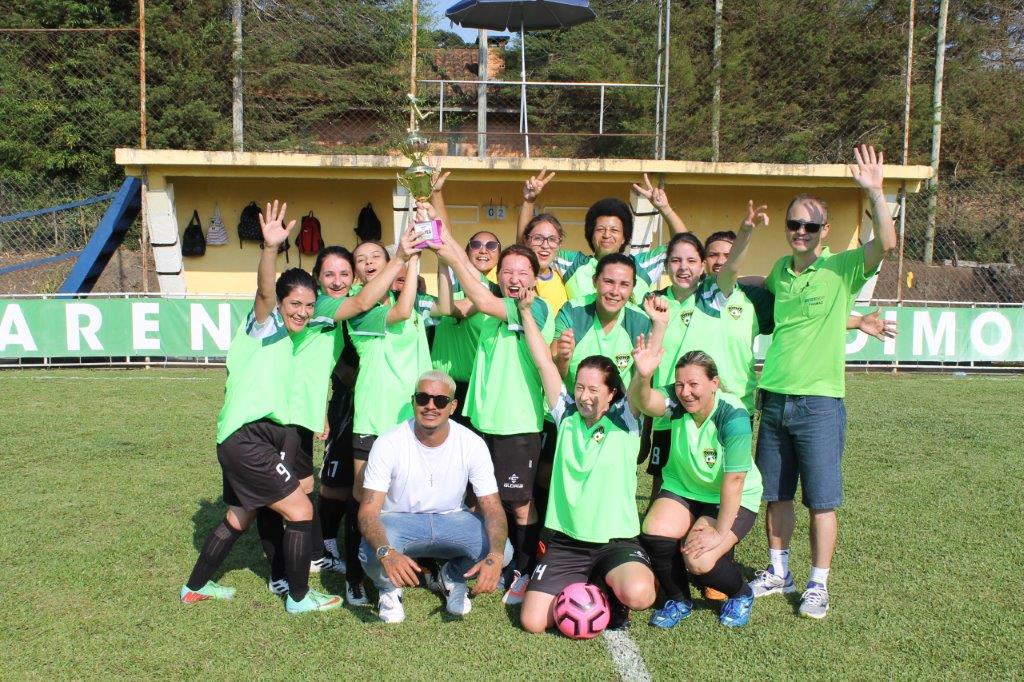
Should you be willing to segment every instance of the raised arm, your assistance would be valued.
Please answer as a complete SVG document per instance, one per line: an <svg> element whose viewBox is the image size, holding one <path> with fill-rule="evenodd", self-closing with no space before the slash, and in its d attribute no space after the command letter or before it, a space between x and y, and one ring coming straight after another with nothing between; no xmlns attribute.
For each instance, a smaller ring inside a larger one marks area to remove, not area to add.
<svg viewBox="0 0 1024 682"><path fill-rule="evenodd" d="M644 297L643 308L652 321L652 326L648 345L652 348L658 349L663 347L663 341L668 325L668 301L663 297L650 293Z"/></svg>
<svg viewBox="0 0 1024 682"><path fill-rule="evenodd" d="M374 307L390 289L392 283L406 265L413 253L419 253L415 246L419 239L411 228L402 235L395 257L388 262L380 273L366 284L356 295L347 297L335 313L335 320L340 321L349 319Z"/></svg>
<svg viewBox="0 0 1024 682"><path fill-rule="evenodd" d="M435 171L432 177L432 192L430 202L434 208L439 219L447 225L451 224L444 199L442 190L445 183L450 174L450 171L442 171L439 166L435 163Z"/></svg>
<svg viewBox="0 0 1024 682"><path fill-rule="evenodd" d="M418 274L419 254L413 254L408 262L405 282L396 302L387 313L386 323L390 325L408 319L412 315L418 289Z"/></svg>
<svg viewBox="0 0 1024 682"><path fill-rule="evenodd" d="M654 417L662 417L666 411L666 403L663 395L651 387L652 378L660 365L664 350L660 345L656 347L651 344L641 336L637 338L633 353L634 371L628 391L628 396L631 406L636 410L646 415Z"/></svg>
<svg viewBox="0 0 1024 682"><path fill-rule="evenodd" d="M557 174L554 172L548 174L544 168L539 175L533 176L525 182L523 191L524 197L520 210L517 227L517 242L521 242L527 226L534 215L535 203L544 187Z"/></svg>
<svg viewBox="0 0 1024 682"><path fill-rule="evenodd" d="M717 276L717 284L725 296L731 295L736 283L745 258L747 249L752 239L755 226L759 224L765 227L769 226L769 218L767 214L767 205L760 205L755 208L753 200L748 200L747 215L741 223L737 236L726 262Z"/></svg>
<svg viewBox="0 0 1024 682"><path fill-rule="evenodd" d="M661 188L652 185L647 174L644 173L644 186L634 183L632 186L635 191L648 199L659 212L668 224L672 234L684 233L688 231L681 217L674 211L669 202L665 191Z"/></svg>
<svg viewBox="0 0 1024 682"><path fill-rule="evenodd" d="M873 272L889 252L897 246L897 237L894 222L883 189L883 152L877 152L873 146L863 145L854 149L856 164L849 166L855 181L868 195L873 223L873 238L864 245L864 274Z"/></svg>
<svg viewBox="0 0 1024 682"><path fill-rule="evenodd" d="M552 359L547 345L532 313L532 304L535 299L535 293L531 290L526 290L517 302L527 344L534 362L540 374L547 404L550 409L556 406L563 387L562 376Z"/></svg>
<svg viewBox="0 0 1024 682"><path fill-rule="evenodd" d="M477 311L504 320L508 319L504 304L500 298L496 296L480 281L478 273L469 262L464 251L455 243L446 224L441 235L442 244L436 250L441 261L451 267L459 281L462 288L468 298Z"/></svg>
<svg viewBox="0 0 1024 682"><path fill-rule="evenodd" d="M275 198L273 204L267 203L265 212L260 214L259 219L263 237L264 246L261 250L257 274L257 290L254 303L254 313L257 323L262 324L277 305L275 285L276 281L276 262L278 255L278 246L284 242L296 224L295 220L290 221L286 228L284 221L287 203L279 204Z"/></svg>

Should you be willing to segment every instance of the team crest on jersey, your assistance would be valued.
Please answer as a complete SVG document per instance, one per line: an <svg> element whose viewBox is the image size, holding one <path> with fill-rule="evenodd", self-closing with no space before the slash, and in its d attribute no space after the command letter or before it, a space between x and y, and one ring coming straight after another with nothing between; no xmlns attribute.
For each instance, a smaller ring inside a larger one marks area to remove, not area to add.
<svg viewBox="0 0 1024 682"><path fill-rule="evenodd" d="M626 353L615 355L614 362L618 369L622 370L629 366L631 355L632 354Z"/></svg>
<svg viewBox="0 0 1024 682"><path fill-rule="evenodd" d="M706 465L710 467L714 466L717 460L717 450L710 448L708 448L703 451L703 455Z"/></svg>
<svg viewBox="0 0 1024 682"><path fill-rule="evenodd" d="M743 310L742 306L736 305L731 305L726 308L734 320L737 320L741 317Z"/></svg>
<svg viewBox="0 0 1024 682"><path fill-rule="evenodd" d="M688 326L690 322L692 315L692 311L682 311L680 314L680 318L683 325Z"/></svg>
<svg viewBox="0 0 1024 682"><path fill-rule="evenodd" d="M600 425L593 435L593 439L595 443L601 443L605 437L606 433L605 432L605 428Z"/></svg>

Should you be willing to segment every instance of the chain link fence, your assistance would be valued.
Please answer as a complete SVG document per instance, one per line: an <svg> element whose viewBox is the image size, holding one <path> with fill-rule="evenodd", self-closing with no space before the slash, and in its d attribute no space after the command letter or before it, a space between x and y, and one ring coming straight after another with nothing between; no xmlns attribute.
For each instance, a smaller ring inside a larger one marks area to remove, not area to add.
<svg viewBox="0 0 1024 682"><path fill-rule="evenodd" d="M590 158L653 158L784 163L847 163L853 145L867 141L883 147L891 164L906 156L908 163L930 163L939 4L917 3L911 42L910 0L879 2L763 0L755 5L727 0L592 0L598 19L567 30L528 32L525 41L526 81L568 83L527 87L531 156ZM328 153L394 153L406 127L413 17L409 0L197 0L184 6L165 0L147 1L146 81L149 146L158 148L276 150ZM995 1L959 4L948 17L938 184L907 199L903 259L896 254L875 295L909 300L1005 302L1024 301L1021 264L1024 259L1024 58L1024 13L1016 2ZM118 185L120 170L112 162L113 147L140 145L138 22L131 2L81 31L39 18L0 19L0 216L21 213L110 191ZM478 155L478 79L487 75L486 155L518 156L526 152L520 121L520 38L491 34L483 70L478 47L450 30L439 5L421 1L416 38L416 91L431 116L422 126L440 154ZM103 204L0 224L0 259L79 249L102 213ZM909 127L903 124L908 97L907 52L912 45ZM241 11L241 42L234 43L233 5ZM670 50L659 52L659 25ZM667 98L658 86L667 72Z"/></svg>

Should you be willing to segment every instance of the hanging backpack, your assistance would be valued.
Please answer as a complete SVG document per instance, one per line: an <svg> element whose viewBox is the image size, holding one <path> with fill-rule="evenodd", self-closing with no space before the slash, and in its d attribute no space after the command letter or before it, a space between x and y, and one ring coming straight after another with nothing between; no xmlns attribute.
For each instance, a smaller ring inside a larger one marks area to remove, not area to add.
<svg viewBox="0 0 1024 682"><path fill-rule="evenodd" d="M324 248L324 241L321 234L321 225L319 220L313 214L311 210L309 214L302 217L300 231L296 241L300 256L301 263L301 255L314 255Z"/></svg>
<svg viewBox="0 0 1024 682"><path fill-rule="evenodd" d="M229 240L228 234L225 228L220 212L219 205L215 204L214 212L209 224L209 228L206 236L207 246L213 246L226 245Z"/></svg>
<svg viewBox="0 0 1024 682"><path fill-rule="evenodd" d="M204 256L206 249L206 242L198 215L198 211L194 210L193 215L183 234L181 242L181 250L183 256Z"/></svg>
<svg viewBox="0 0 1024 682"><path fill-rule="evenodd" d="M374 211L370 202L362 208L358 216L357 225L354 231L360 241L377 241L381 240L382 234L382 227L381 222Z"/></svg>
<svg viewBox="0 0 1024 682"><path fill-rule="evenodd" d="M244 241L250 241L262 243L262 231L260 226L259 219L261 212L255 200L243 208L240 215L237 231L241 250Z"/></svg>

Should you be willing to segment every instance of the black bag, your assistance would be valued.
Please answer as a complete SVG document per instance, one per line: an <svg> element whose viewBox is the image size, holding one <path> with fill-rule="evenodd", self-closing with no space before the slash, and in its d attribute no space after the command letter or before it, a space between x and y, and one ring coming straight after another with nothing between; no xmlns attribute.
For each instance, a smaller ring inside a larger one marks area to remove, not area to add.
<svg viewBox="0 0 1024 682"><path fill-rule="evenodd" d="M206 240L202 230L201 224L199 219L198 212L194 210L193 215L183 234L181 244L182 256L204 256L206 249Z"/></svg>
<svg viewBox="0 0 1024 682"><path fill-rule="evenodd" d="M382 227L381 222L374 211L370 202L358 213L357 226L354 231L360 241L380 241L382 236Z"/></svg>
<svg viewBox="0 0 1024 682"><path fill-rule="evenodd" d="M244 241L262 242L262 231L260 226L259 219L261 212L255 200L242 209L237 229L239 240L240 250Z"/></svg>

